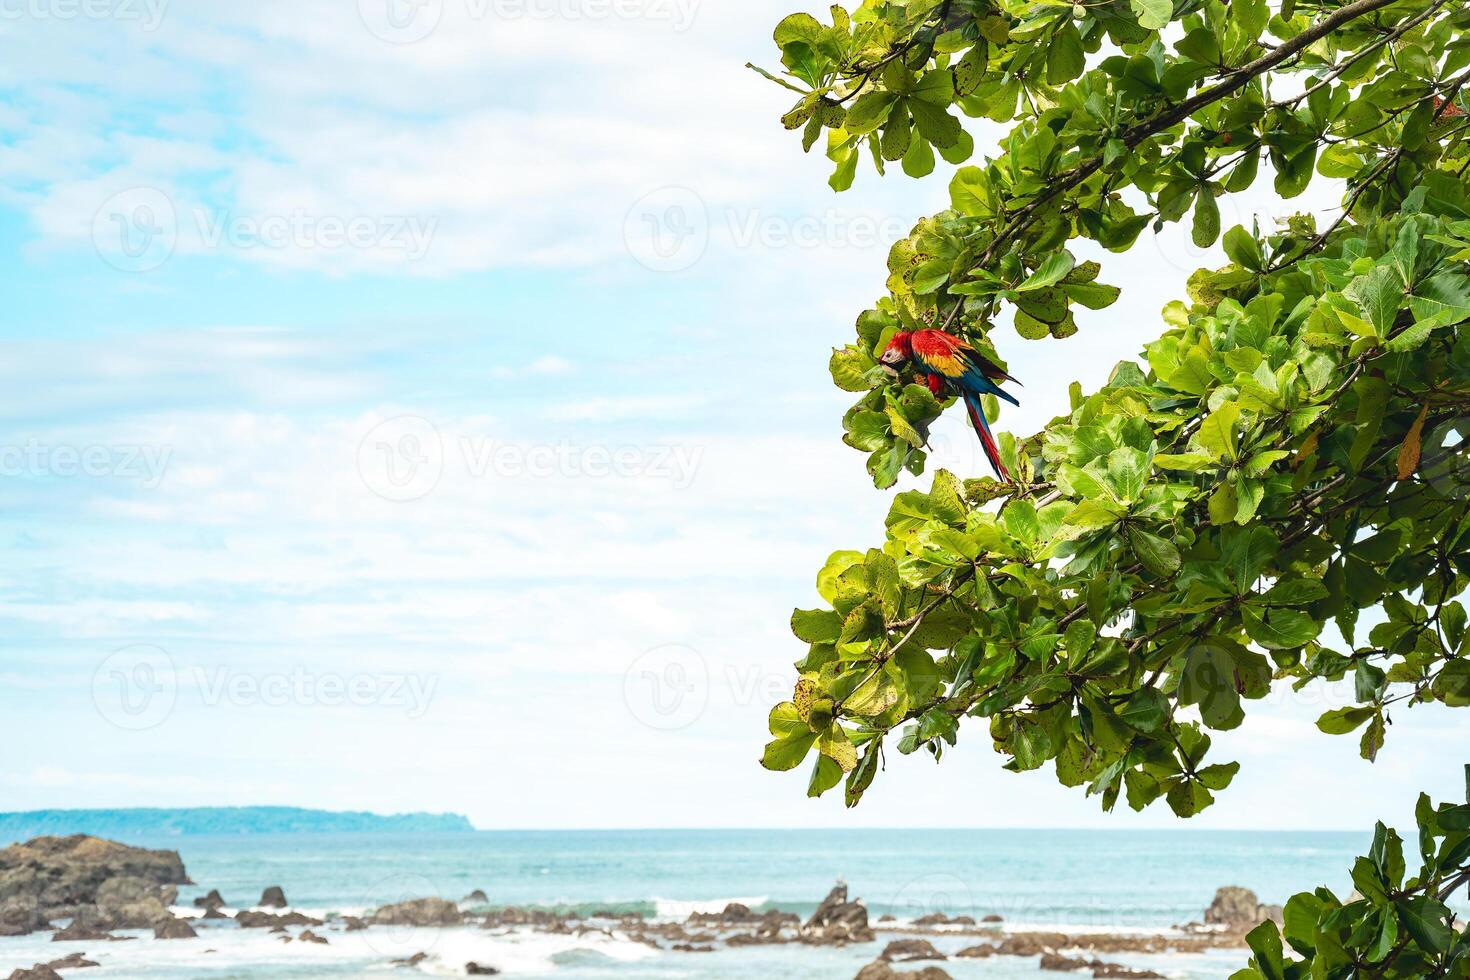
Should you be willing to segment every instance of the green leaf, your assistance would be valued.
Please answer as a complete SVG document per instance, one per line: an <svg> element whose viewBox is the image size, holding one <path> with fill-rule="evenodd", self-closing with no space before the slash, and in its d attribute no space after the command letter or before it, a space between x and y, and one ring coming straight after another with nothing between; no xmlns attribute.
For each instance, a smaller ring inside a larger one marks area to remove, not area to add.
<svg viewBox="0 0 1470 980"><path fill-rule="evenodd" d="M1180 554L1175 546L1163 537L1144 531L1131 523L1127 529L1129 542L1135 554L1148 570L1161 577L1168 578L1178 572L1181 562Z"/></svg>
<svg viewBox="0 0 1470 980"><path fill-rule="evenodd" d="M1173 17L1173 5L1171 0L1130 0L1130 7L1138 21L1140 27L1150 30L1159 30L1168 25Z"/></svg>
<svg viewBox="0 0 1470 980"><path fill-rule="evenodd" d="M1323 733L1336 735L1349 733L1360 726L1376 713L1372 707L1351 706L1343 708L1331 710L1323 714L1317 721L1317 726Z"/></svg>

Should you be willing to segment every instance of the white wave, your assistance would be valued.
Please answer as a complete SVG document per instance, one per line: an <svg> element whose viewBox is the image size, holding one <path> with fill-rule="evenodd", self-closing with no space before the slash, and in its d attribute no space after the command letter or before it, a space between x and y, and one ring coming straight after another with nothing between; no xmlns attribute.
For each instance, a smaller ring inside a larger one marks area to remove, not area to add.
<svg viewBox="0 0 1470 980"><path fill-rule="evenodd" d="M618 933L610 935L591 931L580 936L551 935L518 930L501 934L488 934L478 930L445 930L437 939L425 960L417 967L422 973L439 976L464 976L466 964L473 962L498 969L505 974L513 975L550 973L557 968L556 958L575 953L592 953L623 962L639 961L660 955L658 951Z"/></svg>
<svg viewBox="0 0 1470 980"><path fill-rule="evenodd" d="M723 911L728 904L740 904L753 908L764 904L769 900L769 896L758 896L687 901L653 898L656 915L660 918L686 919L690 914L715 914Z"/></svg>

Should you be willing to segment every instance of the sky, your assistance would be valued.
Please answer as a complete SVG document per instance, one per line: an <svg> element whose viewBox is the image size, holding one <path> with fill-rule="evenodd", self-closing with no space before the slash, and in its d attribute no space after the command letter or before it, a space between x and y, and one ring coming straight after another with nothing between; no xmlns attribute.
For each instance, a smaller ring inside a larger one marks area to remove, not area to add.
<svg viewBox="0 0 1470 980"><path fill-rule="evenodd" d="M791 95L743 67L749 59L776 68L770 29L790 8L765 0L0 0L0 324L0 808L283 804L338 809L459 811L483 828L778 826L1179 827L1165 808L1108 814L1048 773L1006 774L981 726L971 724L942 766L897 755L858 810L804 797L805 773L773 775L758 767L768 707L788 696L801 646L786 629L791 608L817 605L813 575L830 551L878 544L888 501L839 437L848 396L830 386L825 360L881 291L887 245L946 202L947 172L919 181L867 172L842 196L827 188L828 166L777 123ZM1217 741L1216 757L1244 763L1236 784L1191 827L1362 828L1381 816L1403 822L1419 789L1458 799L1468 720L1426 708L1399 714L1376 766L1358 760L1355 740L1319 734L1311 722L1344 692L1278 692ZM1159 312L1195 266L1222 259L1170 227L1103 265L1124 296L1065 343L996 336L1025 391L1000 425L1027 434L1064 409L1071 380L1092 387L1160 330ZM972 435L956 417L937 427L935 461L967 476L985 466ZM1249 195L1223 201L1225 226L1333 204L1329 188L1291 206ZM984 153L1000 133L984 122L972 128Z"/></svg>

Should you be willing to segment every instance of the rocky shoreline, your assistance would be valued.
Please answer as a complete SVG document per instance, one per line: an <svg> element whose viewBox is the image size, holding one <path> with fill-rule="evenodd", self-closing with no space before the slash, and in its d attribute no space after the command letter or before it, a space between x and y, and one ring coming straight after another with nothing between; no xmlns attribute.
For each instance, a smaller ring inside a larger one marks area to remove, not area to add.
<svg viewBox="0 0 1470 980"><path fill-rule="evenodd" d="M1243 947L1244 934L1265 918L1281 919L1280 907L1262 905L1253 893L1241 888L1221 888L1200 922L1183 925L1168 934L1069 933L1008 929L999 915L971 918L933 913L905 923L888 916L870 923L868 909L838 883L806 919L787 911L757 911L733 902L717 913L694 913L681 923L604 910L584 914L529 908L495 907L479 889L457 902L429 896L383 906L361 916L341 915L320 919L292 909L281 887L267 886L256 904L228 915L229 902L215 889L190 900L196 915L176 916L180 886L193 885L177 852L143 849L84 835L39 838L0 850L0 938L50 931L52 941L98 943L128 941L118 930L150 930L156 940L189 940L219 926L266 930L284 943L331 944L333 934L383 928L475 928L503 933L520 930L578 936L591 933L629 939L662 951L695 954L733 948L785 944L837 947L878 942L880 935L892 936L877 957L858 972L855 980L952 980L938 963L950 959L1037 957L1039 969L1113 980L1153 980L1161 975L1100 958L1127 953L1196 953L1210 949ZM62 980L62 973L97 966L83 951L14 971L8 980ZM982 939L949 955L940 951L926 936ZM496 975L501 971L493 964L466 962L465 975ZM390 962L414 967L429 956L423 952Z"/></svg>

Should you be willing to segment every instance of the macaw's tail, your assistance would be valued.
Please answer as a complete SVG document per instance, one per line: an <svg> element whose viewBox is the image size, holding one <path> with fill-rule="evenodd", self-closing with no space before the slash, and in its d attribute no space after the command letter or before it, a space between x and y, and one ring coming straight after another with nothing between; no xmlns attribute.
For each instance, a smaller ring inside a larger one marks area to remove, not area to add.
<svg viewBox="0 0 1470 980"><path fill-rule="evenodd" d="M978 394L966 393L964 399L973 425L978 435L984 451L993 469L1002 480L1010 481L1011 477L1007 469L1000 460L998 448L987 420Z"/></svg>

